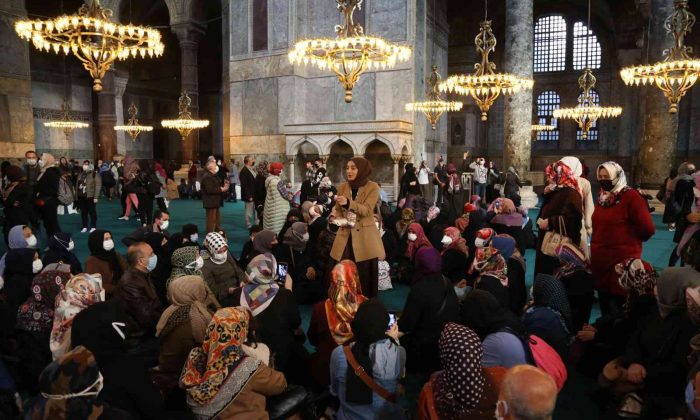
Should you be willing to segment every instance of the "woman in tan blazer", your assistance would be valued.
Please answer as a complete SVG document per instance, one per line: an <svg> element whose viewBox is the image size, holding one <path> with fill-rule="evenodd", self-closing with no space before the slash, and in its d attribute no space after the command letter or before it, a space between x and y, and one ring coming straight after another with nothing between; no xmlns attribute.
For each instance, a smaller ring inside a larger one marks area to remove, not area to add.
<svg viewBox="0 0 700 420"><path fill-rule="evenodd" d="M378 272L378 259L385 259L385 252L379 232L375 224L374 214L379 198L379 185L369 180L372 170L371 164L364 157L353 157L346 165L346 178L347 182L340 185L336 196L335 211L338 215L337 219L347 219L350 223L340 227L335 238L331 252L331 257L337 262L347 259L354 261L357 266L363 294L369 298L377 296Z"/></svg>

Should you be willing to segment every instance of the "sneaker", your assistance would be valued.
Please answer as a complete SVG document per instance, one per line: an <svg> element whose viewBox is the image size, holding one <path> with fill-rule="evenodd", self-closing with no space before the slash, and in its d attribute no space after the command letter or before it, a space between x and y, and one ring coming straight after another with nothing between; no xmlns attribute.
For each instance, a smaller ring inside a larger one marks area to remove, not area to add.
<svg viewBox="0 0 700 420"><path fill-rule="evenodd" d="M676 227L674 226L671 227L670 228L669 226L668 231L673 232L677 231L676 230Z"/></svg>
<svg viewBox="0 0 700 420"><path fill-rule="evenodd" d="M83 229L79 232L83 233L86 233L88 229L86 228L81 228Z"/></svg>
<svg viewBox="0 0 700 420"><path fill-rule="evenodd" d="M93 227L94 228L92 228L88 231L91 233L95 231L97 229Z"/></svg>
<svg viewBox="0 0 700 420"><path fill-rule="evenodd" d="M123 216L121 217L119 217L118 220L124 220L128 221L129 219L129 217Z"/></svg>

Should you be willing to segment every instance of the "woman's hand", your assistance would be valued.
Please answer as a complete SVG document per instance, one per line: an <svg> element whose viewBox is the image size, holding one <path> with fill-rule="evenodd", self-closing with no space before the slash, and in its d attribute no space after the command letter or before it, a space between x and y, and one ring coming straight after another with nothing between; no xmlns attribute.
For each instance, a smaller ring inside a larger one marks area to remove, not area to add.
<svg viewBox="0 0 700 420"><path fill-rule="evenodd" d="M386 331L386 335L391 338L398 342L400 338L405 334L401 332L400 332L398 328L398 323L394 323L394 325Z"/></svg>
<svg viewBox="0 0 700 420"><path fill-rule="evenodd" d="M584 325L582 329L582 330L577 333L577 339L580 341L584 342L588 342L594 340L597 330L596 328L589 325Z"/></svg>
<svg viewBox="0 0 700 420"><path fill-rule="evenodd" d="M290 291L294 290L293 289L293 281L290 275L288 274L286 274L284 285L284 288Z"/></svg>
<svg viewBox="0 0 700 420"><path fill-rule="evenodd" d="M316 272L314 268L312 267L308 267L306 271L306 275L307 279L312 281L316 279Z"/></svg>
<svg viewBox="0 0 700 420"><path fill-rule="evenodd" d="M548 230L548 219L538 219L537 222L538 226L540 230Z"/></svg>
<svg viewBox="0 0 700 420"><path fill-rule="evenodd" d="M632 383L641 384L644 380L646 376L646 371L644 367L639 364L633 363L628 367L626 374L626 379Z"/></svg>
<svg viewBox="0 0 700 420"><path fill-rule="evenodd" d="M336 197L336 203L342 207L342 206L346 206L348 202L348 198L344 196L340 195Z"/></svg>

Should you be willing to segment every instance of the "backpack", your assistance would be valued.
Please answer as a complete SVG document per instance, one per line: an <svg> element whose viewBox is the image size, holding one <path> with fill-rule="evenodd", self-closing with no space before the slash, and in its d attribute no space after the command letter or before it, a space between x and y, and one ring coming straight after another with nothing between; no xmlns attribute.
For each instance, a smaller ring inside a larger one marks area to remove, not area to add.
<svg viewBox="0 0 700 420"><path fill-rule="evenodd" d="M65 205L71 205L75 200L75 196L73 188L69 182L63 177L59 178L58 198L59 202Z"/></svg>
<svg viewBox="0 0 700 420"><path fill-rule="evenodd" d="M162 187L162 185L160 181L153 175L149 176L147 186L146 186L148 193L152 195L156 195L160 194Z"/></svg>
<svg viewBox="0 0 700 420"><path fill-rule="evenodd" d="M527 346L523 346L526 354L526 358L535 366L539 368L549 375L555 382L559 392L563 387L568 377L566 366L557 352L547 343L542 339L535 335L530 335L527 339Z"/></svg>

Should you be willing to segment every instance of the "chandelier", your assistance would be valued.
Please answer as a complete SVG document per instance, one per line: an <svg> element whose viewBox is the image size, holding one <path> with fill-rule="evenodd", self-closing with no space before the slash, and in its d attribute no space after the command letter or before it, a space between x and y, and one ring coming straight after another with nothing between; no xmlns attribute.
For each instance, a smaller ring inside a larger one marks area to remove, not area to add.
<svg viewBox="0 0 700 420"><path fill-rule="evenodd" d="M176 129L180 134L183 141L186 139L193 130L204 128L209 126L209 120L201 120L193 119L189 109L191 104L191 100L186 91L182 91L179 101L179 114L177 119L171 120L165 120L161 121L162 127L170 129Z"/></svg>
<svg viewBox="0 0 700 420"><path fill-rule="evenodd" d="M690 33L695 22L695 17L688 9L688 0L674 0L674 11L665 21L664 25L667 31L674 39L674 46L662 53L667 57L662 61L652 65L643 65L624 68L619 72L625 84L631 86L654 84L661 90L670 103L669 113L677 113L680 100L700 77L700 60L691 58L692 47L686 46L684 42L685 36Z"/></svg>
<svg viewBox="0 0 700 420"><path fill-rule="evenodd" d="M138 113L138 109L134 102L129 105L128 111L130 118L126 125L120 125L113 127L117 131L124 131L128 133L133 141L137 141L136 140L141 132L151 132L154 128L151 126L144 126L140 125L137 117Z"/></svg>
<svg viewBox="0 0 700 420"><path fill-rule="evenodd" d="M531 131L535 133L547 131L552 131L556 129L557 128L553 125L539 124L533 124L531 127Z"/></svg>
<svg viewBox="0 0 700 420"><path fill-rule="evenodd" d="M459 94L472 97L476 102L482 113L481 120L485 122L488 118L487 114L490 108L501 94L513 94L525 90L531 90L534 84L534 80L520 77L516 75L507 73L496 73L496 64L489 61L489 55L494 52L497 41L492 31L491 21L485 20L480 23L480 31L475 39L476 49L481 55L481 63L475 63L475 74L457 75L451 76L439 84L439 90L443 92L455 92Z"/></svg>
<svg viewBox="0 0 700 420"><path fill-rule="evenodd" d="M405 106L406 111L422 112L427 118L431 124L432 130L436 130L437 121L444 112L460 111L463 106L463 102L456 102L446 101L441 98L438 88L438 84L442 80L437 70L437 66L433 65L431 74L427 79L429 88L427 95L427 100L422 102L407 103Z"/></svg>
<svg viewBox="0 0 700 420"><path fill-rule="evenodd" d="M380 38L364 34L362 26L352 20L355 9L361 9L363 0L337 0L339 9L343 17L343 25L335 25L336 38L319 38L298 41L288 53L289 63L296 64L313 65L322 70L329 69L334 72L345 90L345 103L352 103L352 90L359 79L360 75L367 70L393 68L397 62L404 62L410 58L411 52L409 47L390 43Z"/></svg>
<svg viewBox="0 0 700 420"><path fill-rule="evenodd" d="M75 55L94 79L93 91L102 91L102 78L116 59L124 60L130 57L157 57L163 54L164 48L159 31L151 28L131 25L122 25L111 21L112 11L101 7L99 0L89 0L87 4L82 5L77 14L60 16L50 20L20 20L15 23L15 30L22 39L32 42L35 48L42 51Z"/></svg>
<svg viewBox="0 0 700 420"><path fill-rule="evenodd" d="M71 112L71 107L66 97L63 102L62 107L61 117L57 120L53 120L42 123L47 127L62 129L64 133L67 141L70 138L73 132L77 128L85 128L90 127L88 123L77 121L72 119L70 114Z"/></svg>

